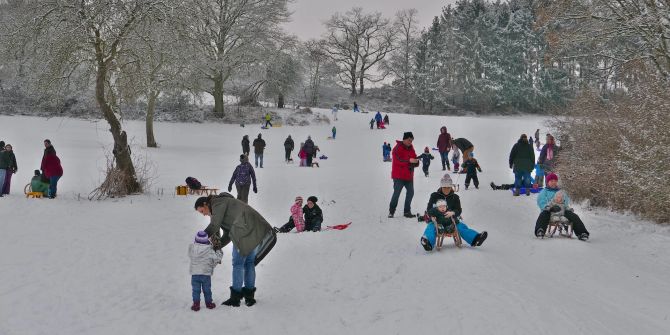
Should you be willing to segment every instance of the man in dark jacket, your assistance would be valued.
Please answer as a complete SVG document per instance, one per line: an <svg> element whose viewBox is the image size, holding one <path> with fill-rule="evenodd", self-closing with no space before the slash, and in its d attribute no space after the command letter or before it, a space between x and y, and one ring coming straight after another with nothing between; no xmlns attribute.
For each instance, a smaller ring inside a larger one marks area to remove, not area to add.
<svg viewBox="0 0 670 335"><path fill-rule="evenodd" d="M209 237L215 249L220 249L232 241L233 245L232 249L233 279L230 289L230 298L222 303L223 305L239 307L241 298L244 297L247 306L252 306L256 301L254 297L256 289L255 284L255 260L258 247L266 236L273 229L270 225L258 212L248 205L234 198L229 193L222 193L221 195L198 198L195 204L195 210L205 216L210 216L210 223L205 230Z"/></svg>
<svg viewBox="0 0 670 335"><path fill-rule="evenodd" d="M241 140L243 154L247 156L249 156L250 152L250 141L248 135L244 135L242 141Z"/></svg>
<svg viewBox="0 0 670 335"><path fill-rule="evenodd" d="M323 221L323 214L321 209L316 203L318 199L314 196L308 197L306 205L303 208L304 217L305 221L305 231L311 231L316 232L321 230L321 226Z"/></svg>
<svg viewBox="0 0 670 335"><path fill-rule="evenodd" d="M404 187L406 190L406 196L404 206L404 216L408 218L415 217L411 210L411 202L414 194L413 183L413 176L414 168L418 166L419 161L413 147L412 143L414 138L412 132L404 132L402 141L396 141L396 145L392 151L392 169L391 174L393 182L393 187L394 191L389 206L389 218L393 218L397 206L400 194Z"/></svg>
<svg viewBox="0 0 670 335"><path fill-rule="evenodd" d="M522 183L525 188L526 195L530 195L531 182L531 178L530 174L534 167L535 163L535 156L533 147L530 145L526 134L522 134L518 141L511 150L509 158L509 165L515 175L515 187L514 196L518 196Z"/></svg>
<svg viewBox="0 0 670 335"><path fill-rule="evenodd" d="M266 142L262 139L262 136L259 132L258 136L253 142L255 157L255 167L258 168L259 166L259 158L260 160L260 168L263 168L263 153L266 146Z"/></svg>
<svg viewBox="0 0 670 335"><path fill-rule="evenodd" d="M451 169L450 166L448 156L452 145L451 140L451 135L447 131L447 129L444 125L440 130L440 134L437 141L437 147L440 154L442 165L442 170Z"/></svg>
<svg viewBox="0 0 670 335"><path fill-rule="evenodd" d="M285 151L285 160L287 163L293 160L291 158L291 153L294 149L294 142L290 135L289 134L284 143Z"/></svg>
<svg viewBox="0 0 670 335"><path fill-rule="evenodd" d="M233 183L235 183L236 188L237 192L237 199L243 201L244 203L248 203L249 188L253 181L253 192L257 193L256 177L254 169L249 162L247 155L240 155L240 164L236 168L229 182L228 188L228 192L231 192Z"/></svg>
<svg viewBox="0 0 670 335"><path fill-rule="evenodd" d="M314 156L315 152L315 145L311 138L311 136L308 136L308 138L305 142L303 148L305 152L307 155L307 165L305 166L311 167L312 165L312 160Z"/></svg>

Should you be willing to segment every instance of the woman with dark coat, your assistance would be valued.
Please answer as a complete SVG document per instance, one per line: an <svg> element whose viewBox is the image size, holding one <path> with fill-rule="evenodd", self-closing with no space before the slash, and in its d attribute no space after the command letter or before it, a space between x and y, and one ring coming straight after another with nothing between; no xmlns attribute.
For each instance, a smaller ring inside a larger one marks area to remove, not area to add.
<svg viewBox="0 0 670 335"><path fill-rule="evenodd" d="M255 276L255 262L259 247L265 236L273 230L270 224L254 209L245 203L234 198L229 193L222 193L221 195L198 198L195 204L195 210L205 216L210 216L210 223L205 230L212 241L213 247L217 250L232 242L232 261L233 265L232 276L232 285L230 289L230 298L221 304L239 308L241 299L244 297L246 305L251 307L255 302Z"/></svg>
<svg viewBox="0 0 670 335"><path fill-rule="evenodd" d="M4 146L4 151L0 155L0 169L5 169L4 183L0 183L0 195L10 194L10 187L12 175L16 173L18 169L15 155L13 152L13 148L9 143Z"/></svg>
<svg viewBox="0 0 670 335"><path fill-rule="evenodd" d="M242 141L241 140L243 154L247 156L248 157L250 153L250 141L248 135L244 135Z"/></svg>

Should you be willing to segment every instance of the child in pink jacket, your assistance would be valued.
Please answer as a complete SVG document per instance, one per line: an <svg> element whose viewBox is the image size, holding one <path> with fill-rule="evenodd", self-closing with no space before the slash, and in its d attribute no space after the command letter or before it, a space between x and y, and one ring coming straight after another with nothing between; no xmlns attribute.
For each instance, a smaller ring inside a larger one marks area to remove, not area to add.
<svg viewBox="0 0 670 335"><path fill-rule="evenodd" d="M286 233L290 231L295 227L298 232L302 232L305 228L305 224L302 207L303 202L303 198L301 196L297 196L294 203L290 209L291 215L288 222L280 228L274 227L275 232L282 233Z"/></svg>

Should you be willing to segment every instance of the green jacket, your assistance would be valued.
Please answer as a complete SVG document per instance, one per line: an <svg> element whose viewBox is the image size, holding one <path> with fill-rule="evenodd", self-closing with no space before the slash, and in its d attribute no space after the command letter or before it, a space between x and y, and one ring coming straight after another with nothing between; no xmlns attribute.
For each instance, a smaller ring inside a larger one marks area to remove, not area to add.
<svg viewBox="0 0 670 335"><path fill-rule="evenodd" d="M31 188L33 192L41 192L45 194L47 193L49 187L49 183L46 183L42 181L41 176L34 176L31 180Z"/></svg>
<svg viewBox="0 0 670 335"><path fill-rule="evenodd" d="M266 235L272 228L268 222L255 210L245 203L232 197L230 194L224 192L220 195L211 197L209 203L209 208L211 212L211 218L210 223L205 230L209 236L218 236L220 228L224 231L221 237L221 245L225 246L232 240L233 247L238 249L240 254L243 256L250 254L260 243Z"/></svg>

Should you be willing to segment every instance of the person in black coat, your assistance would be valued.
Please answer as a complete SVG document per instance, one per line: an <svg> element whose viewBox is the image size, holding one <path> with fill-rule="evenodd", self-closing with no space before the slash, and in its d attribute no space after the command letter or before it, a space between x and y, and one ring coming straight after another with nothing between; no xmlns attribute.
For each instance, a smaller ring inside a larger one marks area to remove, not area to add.
<svg viewBox="0 0 670 335"><path fill-rule="evenodd" d="M252 145L254 146L255 158L255 167L258 168L259 166L259 158L260 160L260 168L263 168L263 156L264 150L266 146L266 142L262 139L262 135L258 133L258 137L253 141Z"/></svg>
<svg viewBox="0 0 670 335"><path fill-rule="evenodd" d="M244 135L242 141L241 140L243 154L247 156L248 157L250 153L250 141L248 135Z"/></svg>
<svg viewBox="0 0 670 335"><path fill-rule="evenodd" d="M531 179L531 171L533 170L535 163L535 153L532 145L530 145L526 134L522 134L511 150L509 158L509 166L513 170L515 177L515 188L514 195L518 197L520 187L524 186L526 191L526 195L530 195Z"/></svg>
<svg viewBox="0 0 670 335"><path fill-rule="evenodd" d="M294 142L290 135L289 134L284 143L285 153L285 160L287 163L293 160L291 158L291 153L294 149Z"/></svg>
<svg viewBox="0 0 670 335"><path fill-rule="evenodd" d="M311 231L316 232L321 230L321 225L323 221L323 214L321 209L316 203L318 199L314 196L310 196L307 200L307 204L303 208L304 217L305 221L305 231Z"/></svg>

